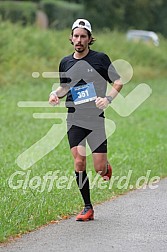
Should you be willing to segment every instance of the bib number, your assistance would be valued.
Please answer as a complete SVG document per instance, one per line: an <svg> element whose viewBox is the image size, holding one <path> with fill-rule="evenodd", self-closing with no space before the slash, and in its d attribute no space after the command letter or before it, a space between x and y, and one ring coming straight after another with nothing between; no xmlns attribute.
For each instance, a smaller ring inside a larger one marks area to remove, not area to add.
<svg viewBox="0 0 167 252"><path fill-rule="evenodd" d="M84 85L74 87L70 88L73 99L75 105L81 104L95 100L97 97L93 83L93 82L89 83L88 83Z"/></svg>

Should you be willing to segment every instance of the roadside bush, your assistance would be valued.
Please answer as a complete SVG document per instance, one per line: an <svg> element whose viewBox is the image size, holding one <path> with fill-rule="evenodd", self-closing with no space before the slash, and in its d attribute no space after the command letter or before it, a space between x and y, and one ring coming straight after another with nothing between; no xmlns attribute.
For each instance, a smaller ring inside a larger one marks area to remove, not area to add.
<svg viewBox="0 0 167 252"><path fill-rule="evenodd" d="M47 0L49 1L43 0L40 4L40 8L45 12L48 17L49 21L49 26L53 28L61 29L66 28L73 23L75 19L84 17L83 16L83 9L84 11L83 5L75 3L70 3L63 1L59 1Z"/></svg>
<svg viewBox="0 0 167 252"><path fill-rule="evenodd" d="M9 20L14 23L16 22L20 22L24 25L27 24L31 24L35 22L36 16L37 6L35 3L31 2L12 1L6 1L4 2L0 1L0 15L2 20Z"/></svg>

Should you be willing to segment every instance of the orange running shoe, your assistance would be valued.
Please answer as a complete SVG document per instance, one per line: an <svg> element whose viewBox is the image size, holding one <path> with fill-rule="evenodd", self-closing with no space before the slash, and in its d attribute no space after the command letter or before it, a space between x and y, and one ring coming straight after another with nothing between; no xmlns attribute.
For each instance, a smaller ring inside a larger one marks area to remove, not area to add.
<svg viewBox="0 0 167 252"><path fill-rule="evenodd" d="M77 221L85 221L94 220L94 212L93 208L92 208L88 206L87 207L83 207L85 208L77 215L76 220Z"/></svg>
<svg viewBox="0 0 167 252"><path fill-rule="evenodd" d="M112 168L110 164L109 165L109 161L107 164L107 173L101 177L103 177L103 180L108 181L111 179L112 173Z"/></svg>

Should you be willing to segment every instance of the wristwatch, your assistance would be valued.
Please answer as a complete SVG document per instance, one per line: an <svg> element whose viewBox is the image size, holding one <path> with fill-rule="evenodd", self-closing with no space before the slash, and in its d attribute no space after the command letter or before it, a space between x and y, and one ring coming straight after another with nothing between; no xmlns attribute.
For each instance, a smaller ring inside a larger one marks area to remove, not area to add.
<svg viewBox="0 0 167 252"><path fill-rule="evenodd" d="M108 102L111 103L113 99L111 96L105 96L106 99L107 97Z"/></svg>

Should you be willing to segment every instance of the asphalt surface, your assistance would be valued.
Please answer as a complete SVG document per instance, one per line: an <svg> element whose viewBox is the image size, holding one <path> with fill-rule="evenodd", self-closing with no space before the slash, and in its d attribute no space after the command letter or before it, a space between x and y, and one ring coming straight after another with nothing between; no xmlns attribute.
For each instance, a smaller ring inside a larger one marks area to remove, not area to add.
<svg viewBox="0 0 167 252"><path fill-rule="evenodd" d="M29 233L14 241L0 247L0 251L7 252L42 252L46 251L63 252L67 251L70 252L103 252L101 251L107 252L114 251L118 252L125 251L141 252L167 251L167 179L163 179L157 184L158 188L153 190L149 188L132 191L125 195L117 197L115 199L94 207L95 213L95 220L87 222L76 222L74 217L61 221L57 224L51 224L33 232Z"/></svg>

